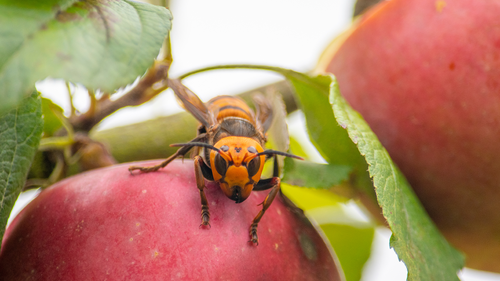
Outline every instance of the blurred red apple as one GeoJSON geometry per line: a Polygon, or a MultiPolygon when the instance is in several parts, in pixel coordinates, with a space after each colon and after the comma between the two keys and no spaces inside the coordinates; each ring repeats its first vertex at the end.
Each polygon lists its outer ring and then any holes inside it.
{"type": "Polygon", "coordinates": [[[362,114],[408,179],[429,214],[447,238],[467,255],[467,265],[475,268],[500,272],[500,146],[498,142],[500,138],[500,1],[480,0],[475,1],[463,0],[390,0],[382,3],[363,16],[343,39],[337,40],[321,60],[320,69],[335,74],[342,94],[353,107],[362,114]]]}
{"type": "MultiPolygon", "coordinates": [[[[64,180],[45,190],[17,216],[7,230],[0,254],[0,275],[2,280],[342,280],[331,251],[310,223],[294,214],[277,198],[269,208],[259,225],[259,246],[248,243],[250,223],[262,206],[256,206],[263,201],[268,192],[254,192],[244,203],[236,204],[227,198],[215,184],[208,185],[206,194],[209,200],[211,215],[211,229],[200,227],[201,208],[199,194],[195,183],[193,161],[173,161],[167,168],[157,172],[131,175],[127,169],[130,164],[124,164],[87,172],[64,180]]],[[[153,165],[155,162],[141,162],[136,165],[153,165]]]]}

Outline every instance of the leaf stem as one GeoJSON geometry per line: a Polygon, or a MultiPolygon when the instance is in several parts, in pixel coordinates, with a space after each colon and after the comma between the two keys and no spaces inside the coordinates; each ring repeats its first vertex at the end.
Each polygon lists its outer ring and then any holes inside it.
{"type": "Polygon", "coordinates": [[[66,131],[67,132],[67,136],[66,136],[73,144],[74,136],[74,130],[72,125],[69,121],[61,112],[57,110],[51,109],[53,113],[59,120],[66,131]]]}
{"type": "Polygon", "coordinates": [[[40,151],[44,151],[54,149],[63,149],[68,146],[72,145],[74,141],[70,138],[67,136],[63,136],[65,137],[50,137],[41,139],[39,149],[40,151]]]}
{"type": "Polygon", "coordinates": [[[73,94],[71,89],[71,85],[70,82],[66,82],[67,93],[68,95],[70,106],[70,117],[75,115],[76,112],[73,101],[73,94]]]}
{"type": "Polygon", "coordinates": [[[183,79],[189,76],[203,72],[214,70],[225,69],[246,69],[265,70],[270,71],[277,72],[284,75],[289,75],[293,73],[297,73],[295,71],[283,68],[263,65],[240,64],[231,64],[227,65],[220,65],[207,67],[198,69],[184,74],[178,77],[178,79],[183,79]]]}
{"type": "MultiPolygon", "coordinates": [[[[229,65],[220,65],[207,67],[198,69],[184,74],[177,78],[181,80],[192,75],[207,71],[223,69],[248,69],[261,70],[272,71],[280,74],[289,79],[292,78],[296,79],[315,88],[319,90],[322,89],[322,85],[314,82],[306,74],[302,73],[289,69],[278,67],[263,65],[238,64],[231,64],[229,65]]],[[[328,91],[320,91],[326,96],[328,96],[328,91]]]]}

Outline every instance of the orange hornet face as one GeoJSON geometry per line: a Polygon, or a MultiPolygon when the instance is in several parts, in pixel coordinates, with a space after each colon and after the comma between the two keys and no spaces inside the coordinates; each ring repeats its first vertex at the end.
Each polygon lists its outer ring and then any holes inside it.
{"type": "Polygon", "coordinates": [[[220,150],[220,152],[212,150],[210,154],[210,162],[213,175],[215,181],[219,182],[221,188],[226,196],[237,203],[240,203],[247,199],[253,189],[254,186],[260,179],[266,157],[262,155],[257,156],[257,154],[264,151],[260,144],[252,138],[231,136],[224,138],[217,142],[214,146],[220,150]]]}

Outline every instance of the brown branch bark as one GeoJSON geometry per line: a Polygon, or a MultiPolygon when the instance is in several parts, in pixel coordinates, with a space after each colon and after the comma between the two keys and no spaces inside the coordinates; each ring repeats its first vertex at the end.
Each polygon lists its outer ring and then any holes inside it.
{"type": "Polygon", "coordinates": [[[166,81],[170,62],[166,61],[155,61],[154,65],[150,68],[142,79],[138,83],[138,84],[123,96],[113,101],[108,98],[104,98],[97,101],[96,100],[95,109],[84,114],[70,117],[70,121],[75,131],[82,131],[87,132],[106,117],[119,109],[128,106],[134,106],[139,105],[151,99],[155,96],[168,88],[166,81]]]}

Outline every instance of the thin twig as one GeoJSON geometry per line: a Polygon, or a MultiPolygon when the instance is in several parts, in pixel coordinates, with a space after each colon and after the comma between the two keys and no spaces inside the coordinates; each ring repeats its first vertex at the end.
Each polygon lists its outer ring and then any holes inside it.
{"type": "Polygon", "coordinates": [[[170,64],[165,61],[155,61],[154,65],[149,69],[143,78],[139,81],[137,85],[124,95],[116,100],[104,99],[97,100],[96,107],[99,109],[93,114],[85,114],[71,118],[70,121],[76,131],[86,131],[86,133],[107,116],[124,107],[129,106],[136,106],[150,100],[163,91],[168,88],[166,81],[170,64]]]}

